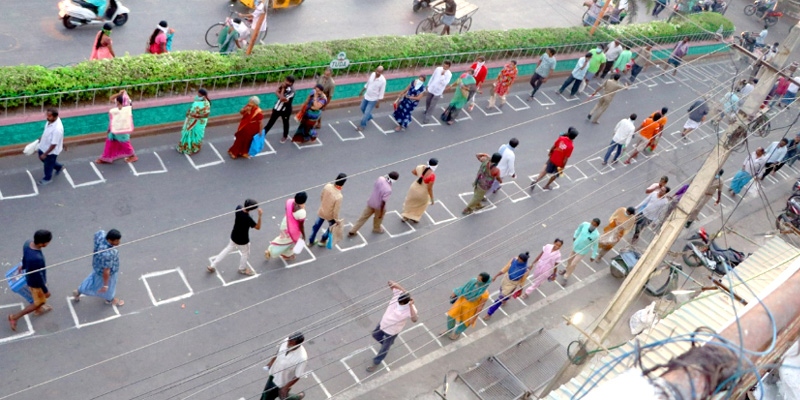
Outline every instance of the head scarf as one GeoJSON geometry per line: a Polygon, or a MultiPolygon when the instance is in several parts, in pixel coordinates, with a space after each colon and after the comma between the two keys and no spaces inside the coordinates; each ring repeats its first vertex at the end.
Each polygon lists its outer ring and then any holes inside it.
{"type": "Polygon", "coordinates": [[[466,283],[462,286],[453,290],[457,297],[465,297],[469,302],[475,301],[481,297],[488,288],[490,283],[491,283],[491,279],[489,279],[485,282],[481,282],[476,278],[472,278],[466,283]]]}

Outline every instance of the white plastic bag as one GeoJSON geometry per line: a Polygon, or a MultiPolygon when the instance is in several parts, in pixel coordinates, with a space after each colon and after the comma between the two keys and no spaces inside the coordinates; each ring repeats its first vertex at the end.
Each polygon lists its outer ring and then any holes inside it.
{"type": "Polygon", "coordinates": [[[39,144],[39,139],[37,139],[24,147],[23,152],[24,155],[31,155],[35,153],[38,148],[39,144]]]}
{"type": "Polygon", "coordinates": [[[300,240],[298,240],[293,249],[293,253],[296,255],[302,253],[305,247],[305,242],[302,237],[300,240]]]}
{"type": "Polygon", "coordinates": [[[655,321],[656,317],[655,312],[655,308],[656,302],[654,301],[645,308],[637,311],[632,316],[629,323],[632,335],[637,335],[642,332],[647,328],[653,325],[655,321]]]}

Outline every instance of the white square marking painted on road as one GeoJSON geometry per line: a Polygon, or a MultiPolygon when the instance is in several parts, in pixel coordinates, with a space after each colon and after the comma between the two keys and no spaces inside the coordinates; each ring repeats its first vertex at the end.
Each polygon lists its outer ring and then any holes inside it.
{"type": "MultiPolygon", "coordinates": [[[[17,320],[18,325],[17,326],[18,329],[14,335],[5,337],[0,337],[0,343],[5,343],[9,342],[26,337],[34,335],[35,332],[32,326],[29,315],[23,316],[24,321],[27,325],[28,328],[26,332],[20,332],[19,328],[20,328],[19,320],[17,320]]],[[[0,305],[0,309],[9,308],[19,308],[19,310],[25,309],[26,305],[22,303],[14,303],[12,304],[0,305]]]]}
{"type": "MultiPolygon", "coordinates": [[[[251,276],[243,275],[244,277],[240,279],[234,280],[230,282],[226,282],[220,273],[218,266],[214,272],[218,279],[222,282],[223,286],[227,286],[257,278],[261,275],[257,273],[251,276]]],[[[229,253],[229,255],[238,254],[240,258],[242,253],[238,250],[229,253]]],[[[216,255],[208,258],[210,266],[216,258],[216,255]]],[[[255,270],[248,261],[246,264],[249,269],[255,272],[255,270]]],[[[238,272],[238,264],[237,266],[237,274],[238,272]]]]}
{"type": "Polygon", "coordinates": [[[539,99],[535,94],[534,99],[540,106],[550,106],[555,104],[555,101],[547,95],[544,91],[540,89],[537,93],[538,96],[544,96],[547,100],[547,102],[543,102],[539,100],[539,99]]]}
{"type": "Polygon", "coordinates": [[[138,177],[144,175],[153,174],[166,173],[167,170],[163,162],[157,152],[153,152],[162,168],[158,170],[140,172],[135,168],[134,163],[127,163],[134,175],[138,177]]]}
{"type": "Polygon", "coordinates": [[[517,95],[512,95],[514,96],[508,96],[507,99],[508,99],[507,104],[509,107],[515,111],[520,111],[524,110],[529,109],[531,108],[529,104],[517,95]],[[522,105],[522,107],[514,107],[511,100],[513,99],[516,98],[522,105]]]}
{"type": "Polygon", "coordinates": [[[156,306],[174,302],[183,299],[191,297],[193,295],[193,291],[180,267],[179,268],[154,272],[142,275],[140,278],[144,283],[147,291],[152,303],[156,306]],[[189,291],[187,293],[177,296],[161,300],[157,300],[147,280],[149,278],[154,278],[160,276],[166,275],[172,273],[177,273],[189,291]]]}
{"type": "Polygon", "coordinates": [[[443,124],[439,122],[438,118],[434,117],[431,119],[435,122],[432,123],[428,123],[424,124],[420,122],[413,116],[412,115],[412,120],[417,123],[420,127],[440,126],[443,124]]]}
{"type": "Polygon", "coordinates": [[[441,205],[445,210],[451,217],[446,219],[437,221],[433,219],[427,211],[427,209],[424,213],[431,222],[432,224],[436,225],[447,222],[457,219],[457,217],[439,200],[435,200],[434,204],[428,207],[434,206],[437,204],[441,205]]]}
{"type": "Polygon", "coordinates": [[[310,263],[316,261],[316,257],[310,250],[306,244],[303,248],[304,252],[308,253],[311,258],[303,261],[292,262],[288,262],[282,257],[278,256],[284,264],[285,268],[293,268],[302,265],[310,263]]]}
{"type": "Polygon", "coordinates": [[[276,151],[267,140],[267,136],[265,134],[264,141],[264,147],[261,152],[260,152],[253,157],[256,157],[263,156],[267,155],[276,154],[276,151]]]}
{"type": "MultiPolygon", "coordinates": [[[[353,127],[353,131],[355,131],[358,135],[359,136],[351,137],[343,137],[333,125],[329,123],[329,126],[339,138],[342,141],[348,141],[364,139],[365,137],[361,131],[356,130],[356,127],[351,120],[347,122],[353,127]]],[[[339,124],[338,120],[336,124],[339,124]]]]}
{"type": "MultiPolygon", "coordinates": [[[[656,149],[660,149],[659,148],[663,149],[663,151],[667,152],[678,149],[678,146],[669,140],[664,136],[662,135],[659,139],[657,143],[656,149]]],[[[645,155],[644,151],[639,154],[645,155]]],[[[653,156],[657,155],[656,153],[652,153],[653,156]]]]}
{"type": "MultiPolygon", "coordinates": [[[[459,121],[470,120],[472,119],[471,115],[465,110],[462,107],[462,109],[459,113],[459,115],[466,115],[466,117],[462,117],[464,116],[455,119],[455,121],[459,121]]],[[[444,107],[440,107],[440,110],[441,108],[443,112],[447,109],[444,107]]]]}
{"type": "MultiPolygon", "coordinates": [[[[415,232],[416,230],[411,224],[407,222],[402,220],[401,214],[396,209],[385,213],[390,215],[391,213],[396,214],[401,224],[405,224],[409,229],[402,233],[392,234],[385,224],[381,225],[384,230],[389,236],[391,238],[393,238],[407,235],[415,232]]],[[[384,224],[386,218],[384,215],[384,224]]]]}
{"type": "Polygon", "coordinates": [[[332,396],[331,394],[324,385],[322,381],[319,378],[314,372],[313,370],[307,373],[307,375],[310,375],[315,381],[320,388],[322,390],[326,397],[326,399],[330,399],[332,396]]]}
{"type": "Polygon", "coordinates": [[[557,93],[563,100],[568,102],[579,101],[580,99],[579,97],[581,92],[579,91],[576,95],[570,98],[566,97],[563,93],[557,93]]]}
{"type": "MultiPolygon", "coordinates": [[[[493,210],[497,208],[495,204],[485,197],[486,202],[488,202],[490,206],[485,206],[478,210],[474,210],[472,214],[479,214],[484,212],[493,210]]],[[[459,197],[466,206],[469,202],[473,196],[473,192],[465,192],[467,193],[462,193],[458,195],[459,197]]]]}
{"type": "Polygon", "coordinates": [[[527,199],[531,197],[527,190],[523,189],[519,184],[514,181],[510,181],[501,184],[499,191],[501,191],[514,203],[527,199]]]}
{"type": "MultiPolygon", "coordinates": [[[[112,304],[111,306],[115,314],[115,315],[98,320],[82,324],[80,322],[75,309],[72,303],[74,302],[74,297],[69,295],[66,299],[74,322],[77,329],[84,327],[93,325],[115,319],[121,316],[121,315],[116,305],[112,304]]],[[[81,298],[87,298],[89,297],[81,294],[81,298]]]]}
{"type": "Polygon", "coordinates": [[[666,75],[666,71],[665,73],[659,73],[661,74],[657,75],[657,79],[661,81],[663,83],[668,85],[676,82],[675,80],[666,75]]]}
{"type": "MultiPolygon", "coordinates": [[[[355,245],[348,247],[341,247],[338,242],[335,246],[338,250],[342,252],[365,247],[367,244],[367,242],[363,235],[359,232],[356,232],[357,236],[360,238],[363,243],[355,245]]],[[[352,223],[348,223],[343,226],[343,231],[345,231],[344,236],[340,242],[341,243],[345,240],[353,240],[348,234],[349,230],[347,228],[348,226],[352,227],[353,225],[352,223]]]]}
{"type": "Polygon", "coordinates": [[[680,143],[684,145],[685,146],[696,142],[692,139],[692,137],[691,133],[684,137],[681,136],[682,131],[675,131],[670,133],[670,135],[677,141],[674,143],[680,143]]]}
{"type": "Polygon", "coordinates": [[[403,330],[398,336],[402,344],[407,348],[409,352],[414,358],[418,358],[417,356],[411,348],[403,338],[403,334],[418,328],[422,329],[438,344],[440,348],[444,346],[443,345],[437,336],[430,331],[424,324],[425,323],[420,322],[407,329],[403,330]]]}
{"type": "MultiPolygon", "coordinates": [[[[495,297],[499,298],[503,295],[498,291],[494,293],[490,293],[488,298],[487,305],[488,303],[490,308],[495,302],[495,297]]],[[[502,304],[497,310],[503,313],[503,315],[508,316],[508,312],[507,314],[503,309],[503,308],[502,304]]],[[[509,300],[513,298],[512,296],[509,296],[509,300]]],[[[484,318],[478,318],[482,320],[484,318]]]]}
{"type": "Polygon", "coordinates": [[[657,83],[653,76],[645,77],[640,74],[637,78],[638,80],[636,84],[641,83],[648,88],[652,88],[656,86],[658,86],[658,81],[657,83]]]}
{"type": "MultiPolygon", "coordinates": [[[[30,171],[26,170],[28,176],[32,185],[33,193],[27,194],[10,196],[4,197],[0,191],[0,201],[5,200],[17,199],[37,196],[39,194],[37,184],[30,171]]],[[[50,178],[54,180],[54,177],[50,178]]]]}
{"type": "MultiPolygon", "coordinates": [[[[602,157],[598,157],[587,160],[586,162],[601,175],[614,171],[616,169],[612,166],[613,162],[609,163],[604,166],[602,165],[603,159],[602,157]]],[[[624,155],[620,154],[620,158],[624,155]]],[[[611,157],[608,158],[611,159],[611,157]]]]}
{"type": "Polygon", "coordinates": [[[296,147],[298,149],[303,149],[307,148],[320,147],[324,145],[318,137],[315,141],[311,142],[306,142],[303,144],[299,144],[296,142],[292,141],[292,142],[296,147]]]}
{"type": "MultiPolygon", "coordinates": [[[[103,176],[97,168],[94,162],[89,163],[95,174],[100,178],[97,180],[86,182],[79,184],[75,184],[66,167],[63,167],[63,172],[67,180],[73,188],[75,188],[87,186],[94,185],[106,182],[105,178],[103,176]]],[[[54,179],[54,177],[50,179],[54,179]]]]}
{"type": "Polygon", "coordinates": [[[208,145],[217,156],[218,160],[202,164],[195,164],[191,156],[187,154],[184,154],[189,161],[193,168],[197,170],[207,167],[224,163],[225,161],[217,150],[210,141],[208,145]]]}
{"type": "MultiPolygon", "coordinates": [[[[376,117],[370,120],[370,121],[379,131],[385,135],[395,132],[394,127],[391,128],[387,130],[382,127],[376,122],[375,121],[376,117]]],[[[391,115],[387,115],[385,116],[390,118],[389,119],[397,125],[396,121],[394,119],[391,115]]]]}
{"type": "Polygon", "coordinates": [[[492,116],[499,115],[503,113],[502,110],[496,107],[493,107],[495,111],[489,112],[488,112],[478,105],[476,104],[473,106],[478,109],[480,111],[486,116],[492,116]]]}
{"type": "Polygon", "coordinates": [[[570,165],[565,168],[563,172],[564,177],[568,179],[573,182],[578,182],[585,179],[588,179],[588,176],[579,168],[575,165],[570,165]],[[570,177],[571,176],[567,172],[571,170],[572,168],[574,178],[570,177]]]}
{"type": "MultiPolygon", "coordinates": [[[[368,347],[360,349],[339,360],[344,366],[351,376],[352,376],[356,383],[360,384],[362,382],[353,371],[351,367],[347,364],[347,360],[348,360],[361,353],[370,349],[376,357],[378,353],[372,346],[368,346],[368,347]]],[[[381,363],[384,367],[387,372],[391,371],[388,365],[383,360],[381,363]]]]}
{"type": "MultiPolygon", "coordinates": [[[[555,190],[560,188],[560,186],[557,182],[557,180],[555,180],[550,184],[551,190],[555,190]]],[[[544,191],[543,187],[544,183],[540,181],[536,183],[536,186],[542,191],[544,191]]],[[[542,179],[542,181],[546,182],[550,178],[551,174],[546,174],[542,179]]],[[[528,177],[532,181],[539,176],[537,175],[539,174],[535,174],[528,177]]],[[[527,189],[530,190],[530,184],[527,189]]]]}

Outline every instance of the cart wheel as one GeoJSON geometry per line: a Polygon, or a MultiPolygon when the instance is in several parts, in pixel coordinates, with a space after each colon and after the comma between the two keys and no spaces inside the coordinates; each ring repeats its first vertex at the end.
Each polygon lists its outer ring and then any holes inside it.
{"type": "Polygon", "coordinates": [[[473,18],[469,17],[461,22],[459,33],[464,33],[468,32],[471,27],[472,21],[472,19],[473,18]]]}
{"type": "Polygon", "coordinates": [[[750,4],[751,5],[747,5],[744,9],[744,14],[750,16],[754,14],[756,10],[756,8],[754,5],[750,4]]]}
{"type": "Polygon", "coordinates": [[[422,21],[421,21],[416,30],[417,35],[418,34],[425,33],[429,33],[433,32],[434,29],[436,24],[435,23],[433,19],[434,18],[427,18],[422,21]]]}
{"type": "Polygon", "coordinates": [[[224,23],[218,23],[211,26],[207,31],[205,35],[205,40],[208,45],[213,48],[219,47],[218,40],[220,34],[224,26],[224,23]]]}

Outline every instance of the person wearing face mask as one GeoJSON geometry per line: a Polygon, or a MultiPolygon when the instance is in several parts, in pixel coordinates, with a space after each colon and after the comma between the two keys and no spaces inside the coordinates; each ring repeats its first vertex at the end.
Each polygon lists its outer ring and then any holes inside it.
{"type": "Polygon", "coordinates": [[[520,291],[525,284],[528,274],[530,270],[527,263],[529,258],[529,252],[525,252],[518,255],[518,257],[512,259],[491,279],[495,281],[502,276],[501,286],[495,301],[489,308],[486,315],[482,319],[489,320],[494,313],[510,299],[515,292],[520,291]]]}
{"type": "MultiPolygon", "coordinates": [[[[504,180],[509,177],[513,179],[516,179],[515,166],[515,148],[519,145],[519,141],[517,138],[513,138],[508,142],[510,143],[500,146],[498,152],[503,157],[498,165],[500,172],[500,177],[504,180]]],[[[492,186],[491,191],[492,194],[496,193],[501,187],[500,183],[496,179],[492,186]]]]}
{"type": "Polygon", "coordinates": [[[438,165],[438,160],[435,158],[431,158],[427,165],[418,165],[411,173],[418,178],[412,182],[411,186],[408,191],[403,206],[403,210],[401,216],[404,221],[410,221],[414,223],[418,223],[428,206],[434,204],[433,188],[436,177],[434,173],[438,165]]]}
{"type": "Polygon", "coordinates": [[[715,206],[719,205],[721,200],[722,186],[722,182],[721,177],[725,170],[720,169],[715,176],[712,182],[705,191],[693,210],[689,214],[684,228],[689,228],[696,219],[700,211],[708,202],[712,197],[716,195],[715,206]]]}
{"type": "Polygon", "coordinates": [[[249,230],[252,229],[260,230],[262,219],[263,210],[260,209],[256,200],[250,199],[246,199],[243,206],[238,204],[235,211],[235,222],[230,237],[229,244],[214,258],[212,263],[207,267],[208,273],[215,273],[217,264],[221,261],[234,250],[238,250],[240,254],[239,273],[246,275],[255,275],[255,272],[247,266],[247,261],[250,249],[249,230]],[[254,210],[257,211],[258,217],[257,222],[253,220],[249,213],[254,210]]]}
{"type": "Polygon", "coordinates": [[[467,283],[453,290],[450,296],[451,307],[447,313],[447,330],[439,335],[442,336],[447,335],[450,340],[457,340],[466,329],[475,324],[475,320],[482,310],[489,296],[488,289],[492,279],[488,273],[482,272],[475,278],[470,279],[467,283]]]}
{"type": "Polygon", "coordinates": [[[564,270],[558,272],[562,276],[559,283],[563,286],[567,285],[569,279],[580,261],[591,251],[592,253],[590,261],[593,261],[598,255],[598,245],[600,233],[598,229],[602,221],[598,218],[593,218],[591,222],[584,222],[579,225],[573,235],[573,247],[566,266],[564,270]]]}
{"type": "Polygon", "coordinates": [[[410,295],[404,288],[394,281],[389,281],[388,286],[392,291],[393,295],[385,312],[381,320],[372,333],[372,337],[382,345],[371,365],[366,368],[367,373],[375,372],[379,367],[381,363],[387,355],[393,343],[404,327],[408,320],[415,324],[418,321],[417,312],[414,302],[410,295]]]}
{"type": "Polygon", "coordinates": [[[588,52],[592,54],[584,79],[587,84],[596,74],[597,74],[601,67],[605,64],[606,60],[605,49],[605,45],[600,44],[596,47],[588,52]]]}
{"type": "Polygon", "coordinates": [[[666,195],[671,191],[669,187],[665,186],[649,194],[647,198],[641,203],[634,208],[641,210],[636,216],[634,233],[631,244],[637,243],[641,230],[648,226],[659,221],[664,217],[670,202],[670,198],[666,195]]]}
{"type": "Polygon", "coordinates": [[[279,256],[286,261],[293,261],[295,258],[294,247],[300,241],[305,239],[304,222],[307,216],[305,208],[305,204],[307,200],[307,194],[304,192],[299,192],[292,198],[286,200],[285,207],[285,215],[280,226],[280,234],[270,242],[270,245],[265,252],[265,259],[268,260],[273,257],[279,256]]]}
{"type": "Polygon", "coordinates": [[[425,89],[425,85],[426,75],[420,75],[419,77],[412,81],[408,87],[402,92],[394,103],[395,110],[393,116],[398,125],[394,130],[397,131],[405,130],[412,120],[412,113],[424,95],[425,89]]]}
{"type": "Polygon", "coordinates": [[[542,250],[537,257],[533,260],[531,269],[532,277],[531,285],[525,290],[521,297],[523,300],[529,297],[540,285],[546,281],[555,281],[557,272],[557,266],[561,261],[561,254],[560,249],[563,244],[563,240],[556,238],[553,243],[543,246],[542,250]]]}
{"type": "Polygon", "coordinates": [[[365,208],[358,220],[347,234],[351,237],[357,235],[358,231],[371,216],[373,216],[373,228],[372,232],[378,234],[383,234],[384,230],[382,226],[382,221],[385,214],[386,204],[392,193],[392,184],[399,179],[399,172],[393,171],[387,175],[379,177],[374,183],[372,192],[368,200],[365,208]]]}
{"type": "Polygon", "coordinates": [[[78,303],[82,295],[87,296],[99,297],[105,300],[108,305],[120,306],[124,305],[124,301],[115,297],[118,271],[120,266],[118,249],[114,248],[120,244],[121,238],[121,233],[115,229],[110,229],[107,234],[104,230],[97,231],[94,236],[94,252],[92,262],[93,272],[83,281],[78,290],[73,291],[73,300],[78,303]]]}
{"type": "Polygon", "coordinates": [[[113,24],[106,22],[103,26],[102,30],[98,32],[95,39],[93,48],[91,53],[90,60],[107,59],[113,59],[115,55],[112,44],[112,40],[110,36],[113,29],[113,24]]]}
{"type": "Polygon", "coordinates": [[[383,66],[378,66],[375,70],[369,77],[360,94],[364,96],[363,97],[360,108],[363,116],[356,130],[359,132],[366,128],[367,123],[373,118],[372,113],[373,109],[379,108],[380,101],[384,98],[386,83],[386,78],[382,75],[384,70],[383,66]]]}
{"type": "Polygon", "coordinates": [[[499,106],[501,109],[506,102],[506,96],[517,77],[518,73],[517,64],[516,60],[512,60],[505,65],[498,75],[493,88],[492,94],[488,102],[488,108],[495,108],[496,97],[497,99],[499,96],[499,106]]]}
{"type": "Polygon", "coordinates": [[[452,72],[450,71],[451,61],[445,60],[441,66],[436,68],[431,75],[426,91],[427,93],[425,103],[426,107],[422,123],[424,124],[428,124],[431,113],[435,111],[437,103],[442,97],[444,91],[450,83],[452,76],[452,72]]]}
{"type": "Polygon", "coordinates": [[[475,156],[481,163],[476,177],[473,183],[474,192],[473,197],[462,212],[463,215],[468,215],[484,207],[481,203],[485,197],[486,192],[490,190],[495,181],[502,183],[501,173],[498,165],[502,159],[501,153],[494,153],[491,157],[487,154],[483,153],[479,153],[475,156]]]}
{"type": "Polygon", "coordinates": [[[160,21],[151,35],[148,42],[148,52],[151,54],[162,54],[168,52],[167,47],[167,34],[169,30],[167,22],[162,20],[160,21]]]}
{"type": "MultiPolygon", "coordinates": [[[[476,89],[477,93],[482,94],[482,85],[486,78],[488,73],[488,69],[485,65],[485,58],[482,56],[478,56],[475,62],[470,67],[473,71],[473,76],[476,82],[476,89]]],[[[469,112],[474,105],[474,95],[471,100],[469,112]]]]}

